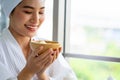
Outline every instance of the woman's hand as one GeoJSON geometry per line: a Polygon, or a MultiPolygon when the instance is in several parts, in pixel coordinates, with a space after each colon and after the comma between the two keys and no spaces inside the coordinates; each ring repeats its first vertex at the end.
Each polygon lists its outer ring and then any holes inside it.
{"type": "MultiPolygon", "coordinates": [[[[52,60],[52,62],[54,62],[55,58],[56,60],[61,50],[61,48],[58,49],[54,50],[51,51],[54,53],[51,54],[52,60]]],[[[48,76],[44,73],[44,72],[40,71],[37,73],[37,75],[39,79],[40,80],[49,80],[48,76]]],[[[49,63],[48,66],[50,65],[49,63]]]]}
{"type": "Polygon", "coordinates": [[[47,80],[48,78],[48,76],[44,73],[46,69],[47,68],[48,68],[50,64],[52,64],[54,60],[58,57],[60,50],[61,49],[57,49],[55,50],[51,49],[51,48],[47,50],[41,54],[39,56],[39,52],[40,54],[43,48],[42,46],[38,48],[33,51],[32,50],[29,56],[28,55],[27,63],[25,67],[20,73],[18,76],[18,80],[29,80],[35,75],[33,74],[37,74],[38,78],[41,80],[47,80]]]}
{"type": "Polygon", "coordinates": [[[41,45],[41,47],[36,49],[33,51],[31,51],[31,53],[29,57],[28,58],[26,68],[30,70],[32,74],[33,73],[34,74],[39,72],[43,73],[50,64],[51,64],[53,59],[53,55],[51,54],[53,54],[53,50],[51,49],[46,50],[45,52],[39,55],[40,51],[41,52],[43,48],[41,45]]]}

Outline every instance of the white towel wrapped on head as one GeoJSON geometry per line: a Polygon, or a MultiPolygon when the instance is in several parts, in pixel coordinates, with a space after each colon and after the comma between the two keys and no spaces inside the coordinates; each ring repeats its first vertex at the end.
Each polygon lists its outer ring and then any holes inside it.
{"type": "Polygon", "coordinates": [[[0,3],[1,1],[1,6],[2,10],[6,17],[10,17],[9,16],[12,11],[22,0],[1,0],[0,3]]]}

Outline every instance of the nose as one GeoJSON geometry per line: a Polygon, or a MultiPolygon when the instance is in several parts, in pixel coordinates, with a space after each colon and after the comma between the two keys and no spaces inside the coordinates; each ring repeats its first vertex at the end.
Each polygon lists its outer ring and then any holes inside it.
{"type": "Polygon", "coordinates": [[[36,14],[33,14],[30,20],[32,24],[39,24],[41,16],[42,15],[37,14],[39,13],[34,13],[36,14]]]}

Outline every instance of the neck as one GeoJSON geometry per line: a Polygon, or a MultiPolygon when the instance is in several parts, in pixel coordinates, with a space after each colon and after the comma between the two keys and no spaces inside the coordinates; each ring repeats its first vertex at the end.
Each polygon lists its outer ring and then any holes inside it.
{"type": "Polygon", "coordinates": [[[13,32],[9,29],[11,33],[14,37],[18,43],[21,48],[23,53],[25,57],[26,58],[27,58],[30,51],[30,45],[29,45],[31,37],[30,39],[30,37],[26,37],[15,33],[13,32]]]}

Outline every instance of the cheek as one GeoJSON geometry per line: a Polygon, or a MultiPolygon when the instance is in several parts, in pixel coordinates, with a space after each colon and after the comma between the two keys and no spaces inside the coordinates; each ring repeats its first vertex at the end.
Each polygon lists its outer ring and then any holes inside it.
{"type": "Polygon", "coordinates": [[[27,21],[27,17],[23,14],[22,13],[18,13],[15,15],[16,17],[17,24],[18,23],[22,24],[27,21]],[[18,17],[18,15],[19,15],[19,16],[18,17]]]}
{"type": "Polygon", "coordinates": [[[26,21],[27,18],[23,15],[21,13],[18,17],[18,19],[21,23],[22,22],[26,21]]]}
{"type": "Polygon", "coordinates": [[[45,16],[43,16],[42,18],[41,16],[40,23],[43,23],[44,19],[45,21],[45,16]]]}

